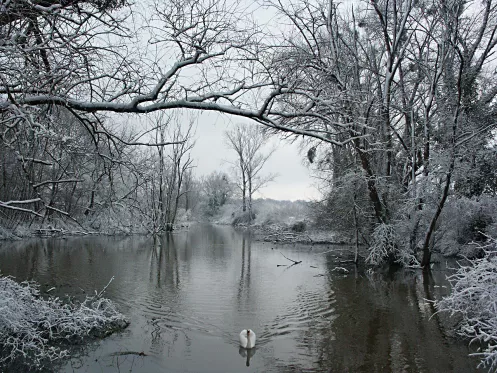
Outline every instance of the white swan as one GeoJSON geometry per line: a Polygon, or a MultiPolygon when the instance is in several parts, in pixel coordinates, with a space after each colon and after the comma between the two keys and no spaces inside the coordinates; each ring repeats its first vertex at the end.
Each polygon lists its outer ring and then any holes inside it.
{"type": "Polygon", "coordinates": [[[240,346],[243,348],[250,349],[255,347],[256,337],[255,333],[250,329],[245,329],[240,332],[239,338],[240,342],[240,346]]]}

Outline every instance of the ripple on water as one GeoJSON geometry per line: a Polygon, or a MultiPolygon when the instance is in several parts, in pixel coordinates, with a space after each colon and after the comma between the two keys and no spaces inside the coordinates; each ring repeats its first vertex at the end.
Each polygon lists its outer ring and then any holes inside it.
{"type": "Polygon", "coordinates": [[[307,331],[311,328],[318,328],[324,323],[328,323],[334,319],[336,315],[334,304],[335,300],[333,292],[326,294],[315,292],[305,292],[299,294],[295,302],[289,306],[284,314],[277,316],[264,332],[263,337],[268,339],[277,338],[290,334],[303,332],[307,331]]]}

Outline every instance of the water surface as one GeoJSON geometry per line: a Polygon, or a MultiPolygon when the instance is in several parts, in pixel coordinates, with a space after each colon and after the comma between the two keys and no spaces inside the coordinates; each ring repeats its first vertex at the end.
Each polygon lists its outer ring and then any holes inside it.
{"type": "Polygon", "coordinates": [[[104,340],[89,343],[74,350],[71,359],[57,369],[61,372],[340,372],[474,372],[478,361],[469,357],[467,344],[454,338],[450,323],[433,314],[433,307],[427,300],[447,293],[446,272],[436,267],[430,276],[423,276],[421,272],[409,271],[369,274],[344,261],[349,254],[348,247],[291,245],[282,246],[252,241],[249,235],[238,233],[229,227],[200,226],[153,240],[149,237],[114,238],[102,237],[33,240],[17,242],[5,242],[0,245],[0,271],[5,275],[13,275],[19,280],[31,279],[40,282],[44,290],[55,286],[55,294],[82,297],[88,292],[102,289],[114,275],[106,294],[132,322],[127,329],[104,340]],[[238,333],[245,328],[251,328],[257,333],[257,348],[248,352],[238,348],[238,333]],[[289,267],[290,262],[284,256],[303,263],[289,267]]]}

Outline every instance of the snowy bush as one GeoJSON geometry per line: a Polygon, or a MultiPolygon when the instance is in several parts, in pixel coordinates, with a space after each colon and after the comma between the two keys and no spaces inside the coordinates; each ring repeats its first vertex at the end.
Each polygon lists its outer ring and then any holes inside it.
{"type": "Polygon", "coordinates": [[[481,196],[470,198],[463,197],[450,199],[443,213],[439,230],[439,249],[443,255],[460,255],[472,257],[480,255],[480,247],[471,243],[486,241],[486,235],[491,235],[495,233],[495,211],[497,211],[497,199],[492,196],[481,196]]]}
{"type": "Polygon", "coordinates": [[[406,240],[399,239],[399,231],[405,230],[405,225],[397,223],[396,225],[382,223],[376,226],[372,235],[372,241],[368,251],[368,255],[366,259],[366,263],[371,265],[378,266],[388,262],[389,263],[397,263],[406,267],[419,267],[420,264],[413,251],[405,241],[406,240]]]}
{"type": "Polygon", "coordinates": [[[33,282],[26,282],[18,283],[9,277],[0,276],[0,372],[2,367],[6,367],[17,362],[33,368],[41,368],[44,364],[68,356],[68,352],[62,346],[62,342],[71,343],[81,341],[84,337],[91,336],[97,337],[109,334],[128,325],[123,315],[118,312],[110,300],[101,297],[102,293],[92,297],[88,297],[81,303],[68,302],[64,303],[57,298],[43,299],[40,295],[39,286],[33,282]]]}
{"type": "Polygon", "coordinates": [[[393,259],[396,253],[396,236],[395,231],[393,226],[388,224],[379,224],[374,230],[372,237],[372,243],[369,249],[369,254],[366,259],[366,263],[373,265],[379,265],[386,261],[393,259]]]}
{"type": "Polygon", "coordinates": [[[473,354],[481,358],[481,364],[493,372],[497,371],[497,257],[496,244],[494,240],[491,247],[484,247],[484,258],[468,260],[469,264],[460,266],[454,274],[448,277],[452,287],[452,293],[436,303],[437,310],[449,312],[451,316],[458,315],[462,318],[459,323],[458,334],[471,339],[471,343],[480,343],[481,347],[478,352],[473,354]]]}

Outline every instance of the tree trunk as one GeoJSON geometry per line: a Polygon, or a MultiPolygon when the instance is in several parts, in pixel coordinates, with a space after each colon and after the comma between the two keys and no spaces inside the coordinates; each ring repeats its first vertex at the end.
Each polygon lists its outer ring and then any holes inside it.
{"type": "Polygon", "coordinates": [[[240,166],[242,174],[242,211],[245,212],[246,212],[247,206],[246,198],[247,194],[246,185],[247,185],[245,169],[244,165],[243,164],[241,159],[240,162],[240,166]]]}
{"type": "MultiPolygon", "coordinates": [[[[165,221],[165,217],[164,194],[163,188],[164,178],[164,147],[165,146],[161,145],[158,150],[159,150],[159,185],[158,208],[159,212],[158,231],[162,231],[165,221]]],[[[164,128],[160,128],[160,137],[162,144],[164,141],[164,128]]]]}
{"type": "Polygon", "coordinates": [[[438,204],[437,209],[432,219],[424,241],[423,248],[423,256],[421,264],[422,268],[429,268],[430,261],[431,257],[431,245],[432,237],[435,231],[438,220],[440,216],[449,193],[450,187],[451,178],[453,173],[455,162],[455,150],[453,149],[451,158],[451,162],[446,176],[446,180],[441,200],[438,204]]]}
{"type": "Polygon", "coordinates": [[[94,204],[95,193],[95,190],[92,190],[90,200],[89,206],[86,209],[84,213],[84,215],[88,216],[93,208],[94,204]]]}
{"type": "Polygon", "coordinates": [[[376,187],[376,177],[373,172],[371,167],[367,153],[360,147],[359,140],[355,138],[354,143],[357,152],[360,158],[362,167],[366,173],[367,179],[367,184],[369,195],[370,201],[372,202],[375,213],[375,216],[379,224],[380,223],[388,223],[388,214],[385,207],[382,202],[380,196],[376,187]]]}
{"type": "Polygon", "coordinates": [[[356,193],[354,189],[353,204],[354,202],[353,213],[355,229],[355,248],[354,263],[358,265],[358,260],[359,240],[359,231],[357,215],[356,202],[356,193]]]}

